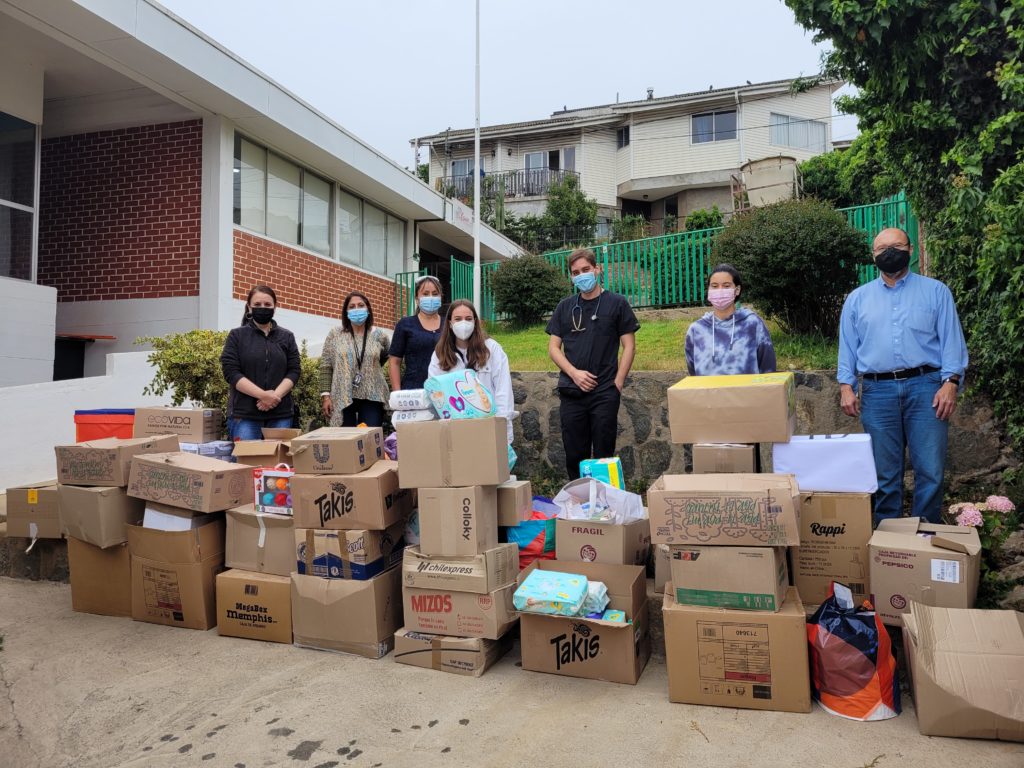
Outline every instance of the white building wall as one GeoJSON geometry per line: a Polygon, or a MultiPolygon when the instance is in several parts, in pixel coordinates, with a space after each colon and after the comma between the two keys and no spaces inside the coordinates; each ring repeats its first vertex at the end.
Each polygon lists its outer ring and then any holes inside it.
{"type": "MultiPolygon", "coordinates": [[[[581,186],[585,194],[595,199],[599,205],[616,207],[617,203],[616,174],[616,133],[614,129],[600,129],[602,130],[587,131],[583,137],[582,156],[581,186]]],[[[580,163],[579,154],[576,162],[580,163]]]]}
{"type": "Polygon", "coordinates": [[[622,148],[615,149],[614,166],[615,180],[616,184],[621,184],[626,182],[633,178],[633,156],[632,143],[622,148]]]}
{"type": "MultiPolygon", "coordinates": [[[[0,387],[4,387],[52,381],[55,345],[56,289],[10,278],[0,278],[0,303],[5,309],[4,329],[0,337],[0,387]]],[[[4,410],[9,408],[5,399],[4,410]]]]}
{"type": "MultiPolygon", "coordinates": [[[[692,139],[692,115],[688,113],[668,118],[653,119],[642,122],[635,118],[631,136],[634,147],[634,172],[632,178],[645,178],[706,171],[736,169],[739,165],[739,139],[693,144],[692,139]]],[[[733,107],[721,107],[722,111],[733,107]]]]}
{"type": "Polygon", "coordinates": [[[743,123],[746,128],[743,133],[743,162],[781,154],[794,157],[801,162],[821,152],[770,144],[769,115],[775,113],[820,121],[826,124],[825,150],[830,147],[831,137],[831,94],[828,88],[821,87],[796,95],[780,95],[768,99],[748,101],[742,104],[743,123]]]}
{"type": "Polygon", "coordinates": [[[74,411],[78,410],[108,408],[131,408],[170,403],[170,396],[145,396],[142,391],[153,379],[155,372],[146,359],[146,353],[109,355],[104,376],[3,388],[3,408],[0,412],[0,434],[19,438],[17,450],[9,451],[0,465],[0,491],[9,487],[56,478],[54,446],[75,442],[74,411]]]}

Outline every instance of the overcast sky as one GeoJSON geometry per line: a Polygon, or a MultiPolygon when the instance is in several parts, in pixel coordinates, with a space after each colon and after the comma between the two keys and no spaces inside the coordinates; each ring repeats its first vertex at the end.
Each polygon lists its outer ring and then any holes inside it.
{"type": "MultiPolygon", "coordinates": [[[[818,71],[822,47],[814,44],[780,0],[719,0],[710,4],[670,0],[518,0],[514,2],[482,1],[481,6],[481,125],[545,118],[554,110],[645,98],[648,86],[659,96],[813,74],[818,71]]],[[[409,139],[453,128],[474,126],[474,0],[441,0],[429,4],[403,0],[160,0],[166,7],[405,167],[413,163],[409,139]]],[[[850,116],[835,117],[833,138],[856,136],[856,120],[850,116]]]]}

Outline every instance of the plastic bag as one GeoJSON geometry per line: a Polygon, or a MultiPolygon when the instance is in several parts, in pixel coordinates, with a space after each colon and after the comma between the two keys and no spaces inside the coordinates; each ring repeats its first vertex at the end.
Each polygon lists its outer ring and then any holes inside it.
{"type": "Polygon", "coordinates": [[[609,522],[621,525],[635,520],[648,518],[639,495],[617,488],[593,478],[581,478],[566,484],[555,497],[554,502],[559,509],[558,517],[571,520],[585,520],[609,522]]]}
{"type": "Polygon", "coordinates": [[[397,433],[393,432],[385,438],[383,447],[386,456],[393,461],[397,461],[398,457],[398,450],[397,433]]]}
{"type": "Polygon", "coordinates": [[[557,509],[548,499],[541,497],[534,497],[531,519],[520,522],[517,526],[507,528],[508,543],[516,543],[519,549],[520,571],[526,568],[536,560],[555,560],[555,520],[557,509]]]}
{"type": "Polygon", "coordinates": [[[856,607],[849,587],[833,582],[830,594],[807,623],[813,696],[824,709],[832,714],[854,720],[869,721],[888,719],[897,716],[901,710],[899,680],[889,635],[880,618],[865,600],[865,608],[856,607]]]}

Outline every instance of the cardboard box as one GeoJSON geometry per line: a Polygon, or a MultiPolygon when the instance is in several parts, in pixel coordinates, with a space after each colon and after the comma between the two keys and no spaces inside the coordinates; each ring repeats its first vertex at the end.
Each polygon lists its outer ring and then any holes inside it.
{"type": "Polygon", "coordinates": [[[802,493],[800,499],[800,546],[791,548],[793,581],[806,605],[818,605],[828,597],[832,581],[836,581],[850,588],[858,605],[871,596],[869,572],[868,543],[872,535],[872,503],[870,493],[802,493]]]}
{"type": "Polygon", "coordinates": [[[282,463],[290,465],[290,443],[285,441],[264,439],[264,440],[235,441],[232,454],[238,463],[253,467],[265,467],[272,468],[282,463]]]}
{"type": "Polygon", "coordinates": [[[783,547],[672,546],[670,550],[671,566],[671,581],[675,587],[676,601],[681,604],[755,611],[778,611],[782,606],[789,584],[786,551],[783,547]]]}
{"type": "Polygon", "coordinates": [[[668,388],[667,399],[671,436],[673,443],[740,443],[787,442],[795,429],[795,379],[791,372],[748,375],[716,376],[689,376],[668,388]]]}
{"type": "Polygon", "coordinates": [[[1024,741],[1024,710],[1021,706],[1021,693],[1024,689],[1024,614],[1009,610],[975,610],[939,608],[912,603],[904,617],[903,636],[919,729],[923,735],[1024,741]]]}
{"type": "Polygon", "coordinates": [[[699,443],[692,446],[692,456],[693,474],[744,473],[754,473],[756,469],[756,453],[758,446],[750,444],[723,444],[699,443]]]}
{"type": "Polygon", "coordinates": [[[450,556],[472,555],[492,549],[498,544],[497,491],[494,486],[470,486],[458,488],[419,488],[418,493],[418,504],[420,528],[420,551],[427,555],[450,556]]]}
{"type": "Polygon", "coordinates": [[[374,463],[367,471],[352,475],[294,475],[291,479],[293,513],[296,527],[350,530],[385,530],[397,522],[406,520],[413,509],[413,491],[399,488],[397,463],[386,460],[374,463]]]}
{"type": "Polygon", "coordinates": [[[224,421],[222,412],[218,409],[210,409],[183,407],[147,407],[135,409],[133,432],[134,437],[143,437],[172,434],[178,437],[181,442],[204,443],[220,440],[224,432],[224,421]]]}
{"type": "Polygon", "coordinates": [[[480,554],[465,556],[431,556],[424,554],[416,546],[405,548],[403,560],[403,586],[426,589],[439,589],[482,594],[490,593],[504,586],[514,583],[519,572],[519,556],[518,545],[510,543],[498,545],[492,549],[480,554]]]}
{"type": "Polygon", "coordinates": [[[223,511],[249,501],[252,493],[251,468],[213,458],[178,452],[139,455],[132,460],[128,493],[133,496],[197,512],[223,511]]]}
{"type": "Polygon", "coordinates": [[[646,565],[650,552],[650,521],[646,519],[632,521],[623,525],[597,521],[556,519],[556,559],[562,561],[576,561],[634,565],[646,565]]]}
{"type": "Polygon", "coordinates": [[[384,458],[383,447],[383,433],[380,427],[367,428],[351,427],[324,427],[291,439],[291,462],[295,473],[312,474],[347,475],[355,474],[371,468],[376,462],[384,458]]]}
{"type": "Polygon", "coordinates": [[[232,569],[219,573],[216,580],[217,627],[219,635],[290,644],[292,640],[291,583],[290,577],[232,569]]]}
{"type": "Polygon", "coordinates": [[[9,488],[6,493],[7,507],[7,536],[34,539],[63,539],[63,531],[59,516],[58,488],[56,482],[51,480],[39,483],[9,488]]]}
{"type": "Polygon", "coordinates": [[[206,524],[215,519],[222,519],[215,513],[199,513],[173,506],[156,502],[149,501],[144,503],[144,514],[142,524],[147,529],[166,531],[186,531],[206,524]]]}
{"type": "Polygon", "coordinates": [[[609,608],[624,611],[629,624],[526,612],[520,612],[522,665],[527,670],[628,684],[637,682],[650,656],[649,611],[647,601],[645,568],[640,566],[581,562],[537,561],[522,573],[520,581],[535,568],[579,574],[591,580],[604,582],[608,589],[609,608]]]}
{"type": "Polygon", "coordinates": [[[648,505],[652,542],[670,544],[698,544],[766,546],[799,545],[799,490],[792,475],[734,473],[732,474],[664,475],[657,479],[648,491],[648,505]]]}
{"type": "Polygon", "coordinates": [[[670,549],[668,545],[660,544],[652,545],[653,558],[654,560],[654,591],[660,594],[664,592],[665,584],[671,580],[671,572],[670,549]]]}
{"type": "Polygon", "coordinates": [[[406,586],[402,588],[406,629],[432,634],[482,638],[496,640],[506,633],[519,620],[511,600],[517,584],[513,583],[486,594],[481,594],[435,589],[423,589],[406,586]]]}
{"type": "Polygon", "coordinates": [[[292,516],[257,513],[250,504],[226,511],[226,532],[225,563],[228,568],[285,576],[289,576],[296,568],[294,530],[292,516]]]}
{"type": "Polygon", "coordinates": [[[911,600],[928,606],[965,609],[974,607],[980,576],[981,545],[976,528],[923,523],[919,518],[886,519],[880,523],[869,541],[870,582],[876,611],[886,624],[900,627],[911,600]]]}
{"type": "Polygon", "coordinates": [[[292,573],[291,579],[292,619],[295,645],[354,654],[374,659],[385,656],[393,647],[394,633],[402,624],[401,580],[400,569],[393,568],[369,580],[347,580],[329,579],[292,573]]]}
{"type": "Polygon", "coordinates": [[[129,471],[132,458],[138,455],[179,451],[178,437],[166,434],[158,437],[146,437],[126,439],[111,437],[55,447],[58,478],[60,484],[107,486],[127,486],[129,479],[129,471]]]}
{"type": "Polygon", "coordinates": [[[294,529],[293,570],[304,575],[312,575],[327,578],[354,579],[369,579],[401,562],[404,545],[404,523],[398,522],[385,531],[304,529],[294,529]]]}
{"type": "Polygon", "coordinates": [[[132,618],[138,621],[203,630],[216,626],[215,576],[223,569],[225,525],[221,519],[188,531],[170,532],[147,529],[138,525],[128,525],[128,545],[131,556],[132,580],[132,618]]]}
{"type": "Polygon", "coordinates": [[[127,542],[126,525],[136,523],[142,520],[145,504],[143,500],[128,496],[125,489],[121,487],[81,486],[58,485],[58,498],[60,521],[67,535],[101,548],[109,547],[127,542]]]}
{"type": "Polygon", "coordinates": [[[426,634],[403,628],[394,635],[394,660],[399,663],[472,677],[479,677],[512,647],[512,634],[507,633],[497,640],[478,638],[466,638],[426,634]]]}
{"type": "Polygon", "coordinates": [[[404,488],[429,488],[503,484],[509,479],[509,467],[506,422],[502,416],[477,419],[403,423],[396,426],[400,445],[399,462],[400,485],[404,488]]]}
{"type": "Polygon", "coordinates": [[[532,486],[529,480],[510,480],[497,486],[498,525],[502,527],[513,527],[518,525],[520,521],[528,520],[532,513],[532,486]]]}
{"type": "Polygon", "coordinates": [[[269,428],[265,427],[260,430],[264,440],[279,440],[288,443],[294,438],[303,434],[302,429],[288,428],[269,428]]]}
{"type": "Polygon", "coordinates": [[[802,713],[811,712],[811,700],[805,612],[796,589],[791,587],[779,613],[763,613],[680,605],[675,598],[675,587],[669,582],[664,593],[663,614],[670,702],[802,713]]]}
{"type": "Polygon", "coordinates": [[[118,544],[104,549],[68,536],[68,561],[73,611],[110,616],[130,617],[132,610],[132,589],[130,556],[127,544],[118,544]]]}

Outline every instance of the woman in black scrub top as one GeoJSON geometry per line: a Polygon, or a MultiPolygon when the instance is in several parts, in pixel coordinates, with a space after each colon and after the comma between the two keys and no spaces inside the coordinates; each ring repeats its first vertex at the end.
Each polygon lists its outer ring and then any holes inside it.
{"type": "Polygon", "coordinates": [[[415,296],[418,310],[417,314],[401,318],[396,324],[389,351],[389,374],[392,391],[415,389],[421,389],[428,376],[428,368],[431,356],[438,342],[442,325],[440,311],[442,299],[441,283],[436,277],[426,275],[418,278],[415,284],[415,296]],[[404,361],[404,372],[401,367],[404,361]]]}

